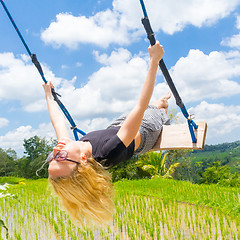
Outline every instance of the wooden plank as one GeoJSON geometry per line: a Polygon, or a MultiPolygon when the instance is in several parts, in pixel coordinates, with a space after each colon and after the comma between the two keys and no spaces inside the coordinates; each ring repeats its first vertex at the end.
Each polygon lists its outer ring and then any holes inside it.
{"type": "Polygon", "coordinates": [[[206,122],[200,122],[196,123],[198,125],[198,129],[194,129],[195,135],[197,139],[197,143],[192,143],[192,139],[190,133],[187,122],[186,124],[184,124],[164,125],[158,141],[152,150],[153,151],[161,150],[180,149],[198,149],[200,150],[204,148],[205,138],[206,138],[207,124],[206,122]]]}

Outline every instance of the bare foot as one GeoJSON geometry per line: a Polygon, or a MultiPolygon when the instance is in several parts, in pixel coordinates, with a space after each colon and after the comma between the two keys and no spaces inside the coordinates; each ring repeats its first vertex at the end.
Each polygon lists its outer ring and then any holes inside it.
{"type": "Polygon", "coordinates": [[[157,106],[158,109],[165,109],[165,110],[167,114],[168,106],[168,100],[170,99],[171,95],[171,94],[169,91],[165,96],[161,98],[157,101],[153,103],[153,105],[157,106]]]}

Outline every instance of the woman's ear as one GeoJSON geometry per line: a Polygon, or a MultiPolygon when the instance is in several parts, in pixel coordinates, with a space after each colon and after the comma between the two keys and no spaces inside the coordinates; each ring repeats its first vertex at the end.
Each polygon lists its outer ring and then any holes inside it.
{"type": "Polygon", "coordinates": [[[85,166],[87,163],[87,158],[85,154],[83,153],[81,153],[80,156],[80,163],[85,166]]]}

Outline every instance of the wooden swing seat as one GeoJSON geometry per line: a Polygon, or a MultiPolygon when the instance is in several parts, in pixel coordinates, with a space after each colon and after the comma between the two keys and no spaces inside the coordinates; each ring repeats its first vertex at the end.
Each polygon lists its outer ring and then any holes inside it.
{"type": "Polygon", "coordinates": [[[201,150],[204,148],[205,138],[206,138],[207,124],[206,122],[197,122],[196,124],[198,125],[198,129],[194,129],[195,134],[197,141],[198,142],[194,143],[193,144],[187,122],[186,124],[184,124],[164,125],[158,140],[156,144],[153,148],[152,151],[164,150],[177,149],[196,149],[201,150]]]}

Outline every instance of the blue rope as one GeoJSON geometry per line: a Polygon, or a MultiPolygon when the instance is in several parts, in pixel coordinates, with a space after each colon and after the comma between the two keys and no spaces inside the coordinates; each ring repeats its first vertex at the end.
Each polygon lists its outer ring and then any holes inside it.
{"type": "MultiPolygon", "coordinates": [[[[14,27],[18,35],[27,51],[32,60],[33,64],[35,65],[43,80],[46,85],[47,81],[48,80],[46,80],[41,66],[38,60],[37,59],[36,54],[32,54],[22,35],[19,30],[11,15],[6,6],[3,0],[0,0],[1,3],[10,20],[14,27]]],[[[54,91],[54,89],[52,89],[52,94],[55,100],[63,112],[65,116],[68,120],[71,125],[71,128],[73,131],[74,136],[76,141],[79,140],[78,133],[83,134],[81,135],[86,135],[86,133],[79,129],[77,127],[69,112],[67,110],[63,104],[59,99],[58,96],[60,96],[59,94],[54,91]]]]}
{"type": "MultiPolygon", "coordinates": [[[[162,58],[159,63],[159,66],[176,100],[176,103],[180,108],[183,114],[187,120],[191,136],[193,144],[194,143],[198,142],[197,141],[194,131],[194,129],[197,129],[198,127],[194,121],[192,120],[185,107],[181,99],[175,86],[169,73],[163,60],[162,58]]],[[[142,20],[142,23],[145,29],[149,40],[152,46],[153,45],[157,42],[156,41],[154,35],[154,33],[151,27],[143,0],[140,0],[140,3],[143,11],[144,17],[142,20]]]]}
{"type": "Polygon", "coordinates": [[[140,3],[143,11],[144,17],[148,17],[147,14],[144,2],[142,1],[144,0],[140,0],[140,3]]]}

